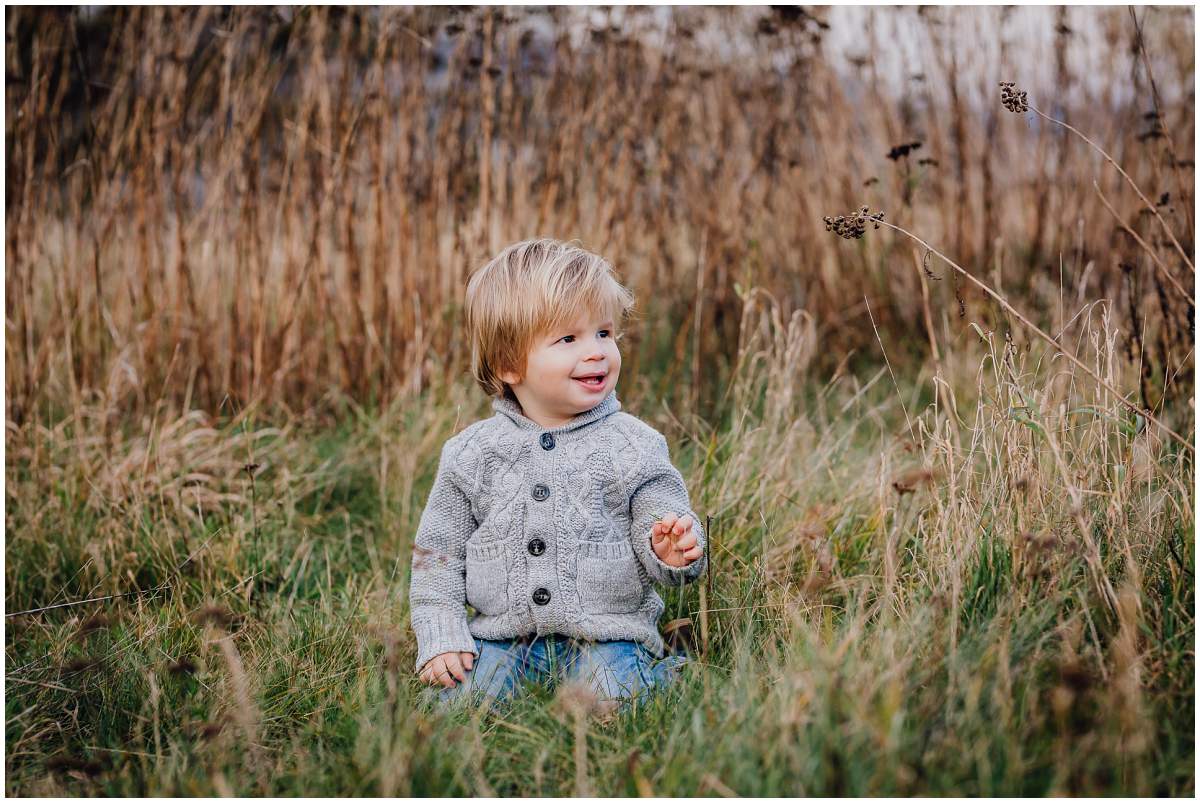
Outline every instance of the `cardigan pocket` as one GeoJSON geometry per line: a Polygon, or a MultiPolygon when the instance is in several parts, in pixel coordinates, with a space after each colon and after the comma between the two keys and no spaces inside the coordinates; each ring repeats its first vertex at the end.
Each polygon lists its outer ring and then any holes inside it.
{"type": "Polygon", "coordinates": [[[468,542],[466,546],[466,601],[482,615],[496,615],[506,612],[508,608],[508,575],[504,542],[493,542],[481,545],[468,542]]]}
{"type": "Polygon", "coordinates": [[[582,541],[577,543],[577,586],[582,612],[601,614],[634,612],[640,608],[645,598],[646,589],[639,574],[637,560],[628,541],[612,541],[600,542],[582,541]]]}

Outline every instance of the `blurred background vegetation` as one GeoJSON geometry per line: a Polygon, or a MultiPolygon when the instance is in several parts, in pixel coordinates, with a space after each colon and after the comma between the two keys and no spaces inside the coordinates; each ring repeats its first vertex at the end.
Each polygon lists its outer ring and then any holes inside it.
{"type": "MultiPolygon", "coordinates": [[[[1193,307],[1163,287],[1149,256],[1103,207],[1094,183],[1173,271],[1184,270],[1161,229],[1102,157],[1061,128],[1009,114],[1000,106],[998,81],[1015,80],[1043,110],[1091,133],[1153,198],[1192,251],[1194,91],[1190,9],[1124,9],[808,11],[801,7],[705,9],[222,8],[66,8],[16,9],[8,16],[7,115],[8,413],[18,423],[37,405],[93,394],[122,409],[145,409],[160,395],[212,410],[228,399],[304,409],[334,391],[375,403],[424,388],[431,374],[462,375],[464,354],[458,312],[468,272],[510,241],[543,235],[573,238],[606,255],[639,298],[643,324],[633,327],[626,385],[689,383],[688,405],[709,412],[730,373],[742,315],[738,288],[761,287],[779,300],[785,315],[800,308],[816,317],[822,367],[877,355],[868,308],[899,359],[923,357],[926,339],[912,243],[885,233],[848,246],[827,235],[821,219],[870,204],[990,281],[1052,333],[1063,330],[1073,299],[1105,297],[1128,332],[1125,358],[1140,365],[1144,404],[1187,393],[1193,307]]],[[[962,337],[969,319],[991,326],[1002,318],[982,294],[949,276],[931,286],[939,336],[962,337]]]]}

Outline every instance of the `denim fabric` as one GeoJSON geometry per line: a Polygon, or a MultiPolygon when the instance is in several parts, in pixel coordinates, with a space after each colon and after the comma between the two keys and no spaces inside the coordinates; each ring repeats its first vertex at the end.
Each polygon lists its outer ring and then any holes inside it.
{"type": "Polygon", "coordinates": [[[602,700],[620,700],[623,706],[651,691],[667,687],[677,679],[680,669],[687,659],[684,655],[670,655],[658,660],[641,643],[630,640],[593,641],[553,635],[493,640],[473,638],[479,655],[463,681],[450,688],[425,689],[427,699],[435,693],[440,704],[449,704],[461,698],[486,696],[490,701],[510,699],[518,693],[523,682],[550,683],[573,681],[585,684],[602,700]]]}

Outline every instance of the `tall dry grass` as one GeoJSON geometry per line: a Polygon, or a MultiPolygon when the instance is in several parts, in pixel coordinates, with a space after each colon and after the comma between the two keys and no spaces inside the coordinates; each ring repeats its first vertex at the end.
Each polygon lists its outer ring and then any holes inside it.
{"type": "MultiPolygon", "coordinates": [[[[1158,90],[1192,85],[1188,9],[1145,9],[1136,28],[1125,9],[1046,13],[1044,25],[1057,25],[1055,71],[1032,72],[1021,56],[1030,34],[1001,11],[907,10],[873,14],[850,53],[829,46],[828,23],[801,11],[678,10],[658,42],[650,11],[631,10],[622,25],[598,11],[580,28],[574,10],[324,9],[112,9],[87,16],[68,10],[16,9],[8,16],[7,165],[8,418],[21,422],[46,405],[100,398],[120,411],[148,411],[158,397],[212,411],[260,401],[298,412],[336,392],[376,403],[426,387],[432,374],[454,375],[464,363],[456,316],[467,272],[509,241],[540,234],[574,237],[610,257],[642,302],[647,324],[627,372],[635,381],[690,382],[694,409],[710,409],[733,362],[740,309],[736,286],[761,286],[817,319],[826,369],[842,352],[872,349],[867,302],[885,336],[922,328],[907,243],[884,238],[851,252],[823,236],[821,215],[867,202],[935,241],[1057,333],[1069,297],[1112,297],[1128,334],[1126,356],[1143,370],[1142,403],[1153,408],[1190,378],[1191,306],[1172,294],[1135,235],[1185,284],[1177,252],[1119,175],[1059,128],[1003,114],[994,82],[1017,77],[1056,115],[1091,133],[1145,188],[1190,254],[1194,171],[1183,144],[1194,136],[1194,102],[1186,92],[1158,90]],[[901,22],[926,46],[916,60],[888,58],[901,22]],[[1071,59],[1097,49],[1108,53],[1110,74],[1075,75],[1071,59]],[[640,369],[642,353],[675,357],[666,376],[651,378],[640,369]],[[743,53],[722,58],[712,39],[744,43],[743,53]],[[898,63],[909,72],[892,92],[883,74],[898,63]],[[1099,192],[1109,198],[1133,237],[1105,211],[1099,192]]],[[[986,299],[952,280],[930,286],[951,326],[956,305],[978,320],[996,316],[986,299]]]]}

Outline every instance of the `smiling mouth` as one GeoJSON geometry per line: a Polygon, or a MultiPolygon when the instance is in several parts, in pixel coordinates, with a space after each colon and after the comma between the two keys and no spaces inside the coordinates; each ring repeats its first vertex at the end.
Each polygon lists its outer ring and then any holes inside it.
{"type": "Polygon", "coordinates": [[[572,377],[574,379],[589,387],[598,387],[602,386],[607,376],[589,376],[587,377],[572,377]]]}

